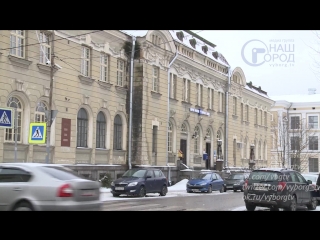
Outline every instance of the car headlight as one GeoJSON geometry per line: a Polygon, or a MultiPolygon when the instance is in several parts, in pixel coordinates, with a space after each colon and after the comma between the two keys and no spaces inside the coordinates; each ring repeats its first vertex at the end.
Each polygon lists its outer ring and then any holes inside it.
{"type": "Polygon", "coordinates": [[[129,186],[135,186],[139,183],[137,182],[132,182],[127,185],[129,186]]]}
{"type": "Polygon", "coordinates": [[[206,185],[208,183],[202,183],[199,185],[206,185]]]}
{"type": "Polygon", "coordinates": [[[114,182],[111,182],[111,186],[114,186],[115,185],[114,182]]]}

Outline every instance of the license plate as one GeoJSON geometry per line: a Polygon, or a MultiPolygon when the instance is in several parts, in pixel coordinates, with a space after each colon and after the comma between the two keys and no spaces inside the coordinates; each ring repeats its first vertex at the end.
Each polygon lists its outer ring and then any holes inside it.
{"type": "Polygon", "coordinates": [[[200,190],[196,189],[191,190],[194,192],[200,192],[200,190]]]}
{"type": "Polygon", "coordinates": [[[124,190],[124,187],[115,187],[115,190],[124,190]]]}
{"type": "Polygon", "coordinates": [[[82,196],[94,196],[95,195],[94,191],[86,191],[82,193],[82,196]]]}

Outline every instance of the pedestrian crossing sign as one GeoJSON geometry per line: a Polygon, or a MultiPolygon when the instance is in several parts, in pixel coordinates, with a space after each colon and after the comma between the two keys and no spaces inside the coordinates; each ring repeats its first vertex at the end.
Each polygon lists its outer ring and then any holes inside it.
{"type": "Polygon", "coordinates": [[[14,128],[14,112],[12,108],[0,108],[0,128],[14,128]]]}
{"type": "Polygon", "coordinates": [[[44,144],[46,141],[46,123],[30,123],[29,141],[30,144],[44,144]]]}

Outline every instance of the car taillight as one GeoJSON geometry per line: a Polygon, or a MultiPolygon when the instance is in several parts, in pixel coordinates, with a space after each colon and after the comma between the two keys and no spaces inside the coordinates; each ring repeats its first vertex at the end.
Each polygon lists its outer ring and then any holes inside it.
{"type": "Polygon", "coordinates": [[[72,197],[73,195],[73,191],[70,185],[69,184],[65,184],[63,185],[60,187],[59,187],[57,196],[60,197],[72,197]]]}
{"type": "Polygon", "coordinates": [[[279,182],[278,185],[278,191],[283,191],[286,186],[286,182],[279,182]]]}
{"type": "Polygon", "coordinates": [[[246,189],[248,185],[248,180],[245,180],[244,187],[244,189],[246,189]]]}

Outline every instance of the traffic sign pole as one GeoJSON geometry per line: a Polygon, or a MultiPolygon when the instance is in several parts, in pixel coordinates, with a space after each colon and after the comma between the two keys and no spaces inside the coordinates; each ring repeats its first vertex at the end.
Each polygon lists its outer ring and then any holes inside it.
{"type": "Polygon", "coordinates": [[[14,157],[16,163],[17,161],[17,108],[14,108],[14,132],[15,142],[14,153],[14,157]]]}

